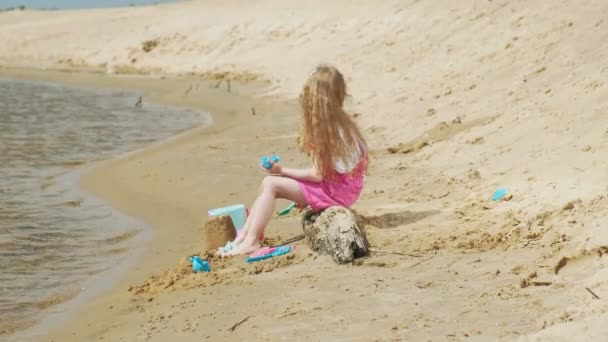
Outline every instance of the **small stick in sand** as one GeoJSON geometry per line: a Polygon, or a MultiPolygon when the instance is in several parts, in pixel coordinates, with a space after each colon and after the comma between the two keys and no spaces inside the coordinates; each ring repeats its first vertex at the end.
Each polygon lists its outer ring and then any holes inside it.
{"type": "Polygon", "coordinates": [[[378,253],[386,254],[390,254],[406,256],[415,257],[421,257],[423,256],[414,254],[397,252],[389,251],[384,251],[373,247],[368,249],[370,250],[370,251],[378,253]]]}
{"type": "Polygon", "coordinates": [[[437,197],[437,199],[439,199],[447,197],[450,193],[449,191],[445,191],[447,192],[437,197]]]}
{"type": "Polygon", "coordinates": [[[143,100],[141,96],[138,99],[138,100],[135,105],[136,108],[141,108],[143,104],[143,100]]]}
{"type": "Polygon", "coordinates": [[[228,331],[231,332],[235,331],[236,328],[248,320],[252,316],[247,316],[246,318],[236,323],[230,328],[229,327],[228,331]]]}
{"type": "Polygon", "coordinates": [[[540,282],[532,282],[532,285],[537,286],[548,286],[552,285],[552,282],[542,281],[538,281],[540,282]]]}
{"type": "Polygon", "coordinates": [[[253,116],[257,115],[256,114],[255,108],[253,107],[251,107],[251,111],[253,116]]]}
{"type": "Polygon", "coordinates": [[[188,89],[186,91],[184,95],[185,96],[186,96],[192,91],[193,87],[193,86],[194,85],[190,84],[188,89]]]}
{"type": "Polygon", "coordinates": [[[433,256],[428,256],[430,257],[420,259],[418,262],[407,267],[411,268],[415,267],[421,264],[426,261],[430,260],[433,256]]]}
{"type": "Polygon", "coordinates": [[[231,92],[231,81],[228,79],[226,80],[227,84],[227,92],[231,92]]]}
{"type": "Polygon", "coordinates": [[[305,239],[305,235],[299,235],[292,238],[283,241],[279,244],[284,245],[292,244],[294,243],[305,239]]]}
{"type": "Polygon", "coordinates": [[[585,289],[596,299],[600,299],[599,296],[598,296],[590,289],[586,287],[585,289]]]}

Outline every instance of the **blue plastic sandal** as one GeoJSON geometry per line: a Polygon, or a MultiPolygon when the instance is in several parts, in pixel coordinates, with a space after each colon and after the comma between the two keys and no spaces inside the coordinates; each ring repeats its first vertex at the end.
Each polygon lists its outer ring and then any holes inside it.
{"type": "Polygon", "coordinates": [[[286,246],[280,246],[270,250],[272,251],[269,253],[258,256],[249,257],[245,260],[249,263],[255,262],[268,259],[274,257],[286,254],[290,252],[294,247],[295,246],[288,245],[286,246]]]}

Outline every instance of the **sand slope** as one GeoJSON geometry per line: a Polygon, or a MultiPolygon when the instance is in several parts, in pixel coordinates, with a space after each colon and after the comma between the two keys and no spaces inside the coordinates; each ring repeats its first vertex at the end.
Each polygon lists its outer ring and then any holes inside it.
{"type": "MultiPolygon", "coordinates": [[[[317,62],[332,62],[346,73],[352,97],[349,106],[365,130],[374,149],[375,162],[359,210],[367,216],[370,239],[379,249],[416,255],[377,254],[359,266],[339,267],[326,260],[299,255],[297,264],[259,275],[242,272],[241,280],[206,292],[219,304],[256,294],[241,306],[230,304],[220,310],[205,311],[200,295],[189,290],[160,296],[158,305],[127,317],[143,322],[183,299],[181,317],[196,313],[194,321],[204,327],[182,336],[184,340],[209,336],[221,338],[308,336],[312,338],[461,339],[466,337],[541,340],[606,337],[603,322],[608,310],[602,302],[608,294],[608,272],[605,266],[608,240],[604,225],[608,218],[607,176],[608,117],[608,4],[604,1],[382,1],[287,1],[265,0],[249,4],[239,1],[197,1],[152,7],[68,12],[16,12],[0,14],[0,65],[13,66],[96,69],[118,73],[190,74],[204,79],[227,78],[244,81],[264,81],[258,93],[273,101],[294,99],[302,82],[317,62]],[[495,189],[506,185],[513,199],[496,203],[489,200],[495,189]],[[249,315],[254,316],[233,333],[209,328],[227,326],[249,315]],[[278,282],[288,301],[268,288],[278,282]],[[585,288],[592,289],[601,299],[594,299],[585,288]]],[[[295,117],[273,111],[284,127],[269,117],[249,127],[279,135],[295,133],[295,117]]],[[[258,140],[247,147],[248,154],[273,145],[281,153],[296,154],[286,147],[294,141],[280,138],[271,145],[258,140]]],[[[178,323],[160,323],[150,337],[162,341],[178,323]]],[[[223,148],[236,152],[242,144],[234,131],[225,137],[223,148]]],[[[193,218],[196,198],[187,196],[178,200],[193,218]]],[[[162,169],[161,158],[173,158],[159,150],[148,165],[162,169]]],[[[113,329],[114,336],[135,336],[131,326],[113,329]]],[[[202,136],[186,145],[191,150],[206,140],[202,136]]],[[[131,166],[128,178],[137,183],[137,170],[131,166]]],[[[148,189],[144,192],[161,194],[161,189],[148,189]]],[[[179,157],[180,146],[169,149],[179,157]]],[[[174,249],[175,260],[184,255],[174,249]]],[[[193,162],[184,168],[202,167],[193,162]]]]}

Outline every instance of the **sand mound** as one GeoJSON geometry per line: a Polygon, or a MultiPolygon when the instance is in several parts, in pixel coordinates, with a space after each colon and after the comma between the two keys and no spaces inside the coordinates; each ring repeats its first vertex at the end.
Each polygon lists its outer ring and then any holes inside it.
{"type": "Polygon", "coordinates": [[[435,244],[443,246],[442,248],[454,248],[486,251],[497,248],[504,250],[523,248],[531,246],[554,248],[552,253],[558,253],[575,235],[577,228],[585,226],[583,217],[590,215],[608,207],[608,202],[603,195],[588,201],[576,200],[570,201],[553,209],[542,209],[537,213],[524,210],[506,210],[499,211],[498,204],[492,202],[473,200],[461,207],[453,210],[457,221],[472,227],[480,226],[484,229],[471,229],[462,234],[436,239],[435,244]]]}
{"type": "Polygon", "coordinates": [[[259,274],[263,272],[271,272],[277,269],[284,268],[296,263],[302,262],[304,258],[299,258],[294,254],[289,254],[284,257],[276,258],[272,258],[258,263],[253,265],[252,268],[249,272],[249,274],[259,274]]]}
{"type": "Polygon", "coordinates": [[[211,218],[204,223],[202,230],[203,249],[211,252],[225,245],[229,241],[233,241],[236,236],[236,231],[230,216],[222,216],[211,218]]]}
{"type": "Polygon", "coordinates": [[[206,273],[194,273],[189,258],[183,258],[179,260],[175,268],[166,271],[161,274],[153,276],[146,280],[143,284],[129,287],[128,291],[137,296],[142,295],[153,295],[171,292],[181,289],[187,289],[213,286],[221,284],[229,284],[233,282],[247,282],[247,277],[253,275],[270,272],[280,269],[302,262],[305,258],[292,252],[286,255],[272,258],[252,264],[248,264],[243,261],[244,257],[223,258],[209,253],[203,253],[199,255],[203,259],[208,260],[211,266],[212,272],[206,273]]]}
{"type": "Polygon", "coordinates": [[[174,269],[168,270],[161,274],[152,276],[141,285],[129,287],[129,291],[135,295],[148,294],[156,294],[164,292],[171,292],[177,289],[186,289],[190,288],[212,286],[227,281],[233,273],[237,273],[241,270],[237,268],[230,268],[231,263],[229,259],[217,257],[209,253],[200,254],[200,257],[209,261],[213,272],[205,273],[194,273],[189,258],[181,258],[178,262],[174,269]]]}
{"type": "MultiPolygon", "coordinates": [[[[397,153],[404,153],[404,154],[416,152],[429,145],[446,140],[450,139],[458,134],[466,131],[474,127],[486,125],[494,121],[497,117],[482,118],[463,123],[462,118],[457,117],[449,124],[443,121],[438,124],[430,130],[424,133],[423,135],[405,143],[401,143],[396,146],[387,148],[387,151],[392,154],[397,153]]],[[[475,141],[476,144],[480,143],[478,137],[475,141]]]]}

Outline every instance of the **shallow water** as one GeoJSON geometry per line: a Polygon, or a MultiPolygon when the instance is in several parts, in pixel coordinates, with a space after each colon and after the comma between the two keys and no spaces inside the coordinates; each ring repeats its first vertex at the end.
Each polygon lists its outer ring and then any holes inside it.
{"type": "Polygon", "coordinates": [[[43,9],[72,9],[93,8],[116,7],[136,6],[145,5],[152,5],[162,3],[176,2],[179,0],[89,0],[85,1],[79,0],[3,0],[0,4],[0,9],[11,8],[19,8],[20,6],[24,6],[28,8],[43,9]]]}
{"type": "Polygon", "coordinates": [[[0,200],[0,338],[35,323],[55,304],[71,299],[79,294],[85,281],[92,276],[108,270],[128,256],[138,235],[145,229],[141,223],[120,215],[98,200],[79,191],[75,186],[82,165],[116,156],[145,146],[206,122],[208,117],[193,110],[145,104],[141,109],[134,107],[140,93],[86,89],[45,83],[0,79],[0,200]]]}

